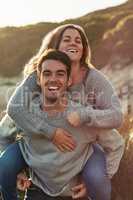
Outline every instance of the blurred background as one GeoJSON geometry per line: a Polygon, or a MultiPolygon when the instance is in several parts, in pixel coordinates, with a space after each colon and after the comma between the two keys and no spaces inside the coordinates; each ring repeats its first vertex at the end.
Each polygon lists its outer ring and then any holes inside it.
{"type": "Polygon", "coordinates": [[[67,23],[73,23],[81,25],[84,28],[89,40],[92,52],[92,64],[98,69],[107,75],[113,84],[120,98],[125,119],[123,125],[119,130],[124,137],[126,142],[125,154],[124,154],[119,171],[112,180],[113,186],[112,200],[133,200],[133,151],[133,38],[133,0],[123,1],[103,1],[93,0],[83,1],[85,0],[62,1],[58,0],[53,2],[49,0],[49,6],[48,2],[39,0],[34,2],[34,0],[25,2],[25,0],[20,2],[14,0],[10,2],[5,1],[1,1],[0,14],[0,119],[5,108],[10,96],[15,88],[17,83],[21,81],[23,77],[22,73],[24,66],[32,56],[36,53],[40,46],[43,38],[48,32],[59,25],[67,23]],[[58,7],[60,6],[64,6],[64,10],[58,7]]]}

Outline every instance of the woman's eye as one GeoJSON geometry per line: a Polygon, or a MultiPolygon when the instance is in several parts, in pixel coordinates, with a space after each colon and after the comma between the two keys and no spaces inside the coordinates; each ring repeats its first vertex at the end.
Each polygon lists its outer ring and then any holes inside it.
{"type": "Polygon", "coordinates": [[[62,41],[66,42],[69,42],[69,39],[65,39],[62,41]]]}
{"type": "Polygon", "coordinates": [[[81,40],[77,40],[76,43],[81,44],[81,40]]]}

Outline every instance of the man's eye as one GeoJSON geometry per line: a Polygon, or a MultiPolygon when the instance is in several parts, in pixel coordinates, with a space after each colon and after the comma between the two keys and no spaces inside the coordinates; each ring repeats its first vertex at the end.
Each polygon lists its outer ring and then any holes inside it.
{"type": "Polygon", "coordinates": [[[58,76],[64,76],[64,73],[58,73],[58,76]]]}

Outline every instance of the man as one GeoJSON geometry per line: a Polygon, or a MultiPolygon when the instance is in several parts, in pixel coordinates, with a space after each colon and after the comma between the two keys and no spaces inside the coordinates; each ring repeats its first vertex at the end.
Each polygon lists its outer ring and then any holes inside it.
{"type": "MultiPolygon", "coordinates": [[[[42,96],[45,97],[43,100],[44,105],[42,105],[42,109],[46,109],[46,112],[50,113],[50,115],[53,113],[58,112],[56,111],[61,112],[65,109],[67,105],[67,101],[64,97],[64,93],[70,83],[70,81],[68,77],[70,74],[70,70],[71,70],[70,66],[71,64],[69,58],[61,52],[51,51],[49,54],[53,55],[53,60],[49,60],[49,59],[44,62],[47,67],[44,71],[43,66],[39,73],[39,66],[38,69],[38,83],[40,86],[42,90],[42,96]],[[65,59],[64,64],[62,63],[63,59],[65,59]],[[55,71],[53,70],[53,66],[55,66],[55,71]],[[66,69],[66,65],[67,67],[69,69],[66,69]],[[58,81],[56,80],[54,79],[58,79],[58,81]],[[57,65],[57,70],[56,68],[57,65]]],[[[9,116],[6,115],[2,120],[0,125],[1,131],[1,145],[6,147],[8,145],[13,142],[15,133],[16,132],[16,128],[15,126],[9,117],[9,116]]],[[[19,174],[18,177],[18,186],[23,189],[27,188],[30,184],[29,182],[24,175],[25,174],[19,174]]],[[[86,192],[85,188],[83,184],[80,184],[73,188],[73,197],[76,193],[74,192],[78,191],[77,193],[81,192],[82,194],[86,192]]],[[[63,138],[61,135],[61,138],[57,131],[56,134],[53,139],[53,143],[57,144],[56,143],[56,140],[60,140],[60,142],[62,142],[63,138]]],[[[68,144],[72,151],[73,145],[73,144],[69,138],[71,138],[71,135],[68,135],[68,144]]],[[[61,148],[58,144],[58,148],[63,151],[62,146],[61,148]]],[[[40,60],[40,67],[41,65],[42,64],[40,60]]],[[[64,138],[65,140],[65,135],[64,138]]],[[[34,196],[34,191],[33,194],[34,196]]],[[[33,195],[32,198],[33,200],[33,195]]]]}
{"type": "MultiPolygon", "coordinates": [[[[37,114],[38,109],[41,109],[44,114],[44,119],[50,124],[56,128],[60,127],[71,133],[68,137],[69,142],[69,138],[73,137],[75,142],[69,143],[68,141],[70,151],[64,153],[61,145],[56,146],[58,140],[62,144],[63,138],[62,134],[55,134],[50,137],[52,138],[47,137],[45,133],[43,134],[32,134],[31,132],[23,133],[23,138],[19,142],[19,146],[17,144],[17,149],[15,157],[20,160],[20,157],[24,156],[21,160],[21,164],[26,167],[27,165],[30,167],[30,171],[32,182],[40,188],[46,193],[50,196],[72,196],[77,199],[77,197],[71,190],[77,183],[79,178],[79,174],[83,171],[83,175],[82,179],[90,176],[89,171],[94,171],[95,164],[97,164],[97,173],[102,171],[100,167],[99,159],[103,162],[104,158],[102,150],[93,150],[92,142],[96,142],[96,134],[88,131],[88,126],[84,124],[79,127],[74,127],[70,125],[67,119],[68,114],[76,109],[75,108],[80,110],[82,106],[76,103],[72,102],[68,99],[66,94],[67,88],[71,83],[69,78],[70,74],[71,64],[69,59],[64,53],[57,51],[52,50],[47,52],[40,59],[38,65],[38,83],[41,89],[41,97],[40,95],[33,99],[32,103],[30,107],[32,113],[37,114]],[[97,154],[98,159],[98,163],[95,162],[95,154],[97,154]],[[90,169],[90,163],[92,163],[91,170],[90,169]],[[86,172],[84,172],[84,165],[86,169],[86,172]],[[19,156],[16,154],[19,150],[19,156]],[[20,153],[19,147],[21,151],[20,153]]],[[[105,194],[103,197],[99,197],[96,199],[105,200],[110,199],[110,184],[109,180],[106,175],[105,163],[101,164],[104,165],[102,175],[97,174],[96,178],[100,178],[100,185],[102,181],[102,187],[97,185],[97,195],[99,187],[103,190],[101,195],[105,194]]],[[[1,180],[3,180],[4,175],[6,175],[6,170],[1,167],[3,171],[3,175],[1,172],[1,180]]],[[[12,165],[19,167],[19,168],[16,174],[23,168],[17,164],[17,160],[16,158],[16,163],[12,165]]],[[[3,192],[8,186],[8,182],[4,185],[0,184],[4,187],[3,192]]],[[[89,183],[87,186],[87,180],[86,183],[87,190],[94,193],[94,191],[89,190],[89,183]]],[[[40,117],[40,124],[43,123],[43,119],[40,117]]],[[[11,187],[15,185],[10,183],[11,187]]],[[[1,166],[4,164],[1,161],[1,166]]],[[[13,180],[9,177],[10,181],[13,180]]],[[[12,192],[14,188],[13,189],[9,191],[12,192]]]]}

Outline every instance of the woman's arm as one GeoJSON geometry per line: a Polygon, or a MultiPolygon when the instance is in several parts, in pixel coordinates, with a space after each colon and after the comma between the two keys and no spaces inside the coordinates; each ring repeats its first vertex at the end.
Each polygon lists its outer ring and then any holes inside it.
{"type": "MultiPolygon", "coordinates": [[[[120,127],[123,118],[122,111],[122,110],[119,99],[116,93],[109,80],[99,71],[95,70],[93,73],[93,80],[92,82],[94,90],[95,100],[95,108],[91,109],[87,107],[84,112],[81,113],[81,117],[83,114],[83,121],[90,120],[89,125],[90,123],[90,126],[101,128],[116,128],[120,127]]],[[[89,84],[89,83],[90,82],[86,83],[89,84]]]]}
{"type": "Polygon", "coordinates": [[[45,134],[47,138],[52,139],[53,136],[56,130],[56,128],[49,125],[50,124],[45,123],[45,120],[42,120],[42,113],[38,112],[36,115],[31,112],[33,111],[29,109],[31,108],[30,103],[32,103],[33,98],[40,93],[39,88],[37,85],[37,77],[36,72],[33,72],[32,74],[25,79],[23,81],[16,89],[9,102],[7,108],[7,112],[9,115],[22,130],[27,133],[38,134],[45,134]]]}
{"type": "MultiPolygon", "coordinates": [[[[78,109],[77,110],[75,114],[71,113],[71,116],[69,116],[69,121],[71,124],[75,124],[78,125],[82,123],[87,123],[87,125],[91,127],[104,128],[117,128],[121,125],[122,121],[122,111],[119,99],[114,90],[111,84],[106,78],[103,74],[96,70],[94,70],[90,75],[86,81],[86,95],[90,95],[89,94],[88,90],[89,91],[93,90],[94,94],[95,102],[94,106],[82,106],[82,108],[78,109]],[[76,120],[78,121],[77,124],[76,124],[76,120]],[[77,117],[76,115],[77,112],[77,117]]],[[[85,102],[86,104],[90,102],[85,102]]],[[[86,97],[87,100],[87,96],[86,97]]]]}
{"type": "Polygon", "coordinates": [[[6,114],[2,119],[0,122],[0,152],[1,152],[9,145],[15,141],[16,136],[18,132],[14,122],[13,121],[10,117],[6,114]]]}
{"type": "Polygon", "coordinates": [[[42,134],[44,135],[53,142],[60,151],[73,151],[76,145],[74,139],[73,139],[71,134],[70,134],[65,130],[59,127],[60,128],[55,128],[55,127],[48,124],[46,120],[46,116],[44,112],[37,108],[36,112],[32,112],[32,105],[33,101],[32,100],[36,95],[40,94],[38,86],[37,85],[36,74],[35,72],[32,74],[26,79],[21,83],[21,85],[16,88],[16,90],[10,100],[7,107],[7,111],[9,115],[15,122],[25,133],[30,134],[42,134]]]}

